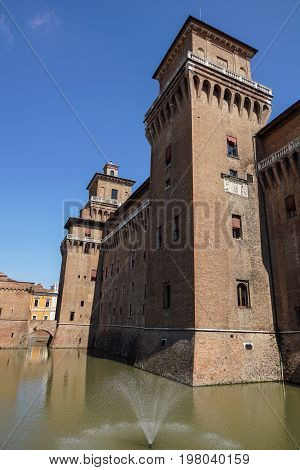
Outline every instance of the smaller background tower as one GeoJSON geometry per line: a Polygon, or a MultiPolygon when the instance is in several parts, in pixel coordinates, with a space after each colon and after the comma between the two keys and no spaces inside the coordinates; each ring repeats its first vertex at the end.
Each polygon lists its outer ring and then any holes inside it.
{"type": "Polygon", "coordinates": [[[86,188],[89,192],[89,199],[78,217],[70,217],[64,227],[68,232],[61,245],[62,261],[57,312],[58,328],[52,344],[52,348],[87,348],[89,342],[91,317],[98,266],[99,254],[101,247],[101,241],[105,223],[113,213],[130,196],[132,187],[135,181],[118,177],[119,166],[110,162],[105,165],[102,173],[96,173],[86,188]]]}

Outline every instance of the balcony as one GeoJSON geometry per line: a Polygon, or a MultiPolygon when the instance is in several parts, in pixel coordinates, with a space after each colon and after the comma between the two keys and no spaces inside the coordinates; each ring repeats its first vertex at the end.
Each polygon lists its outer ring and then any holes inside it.
{"type": "Polygon", "coordinates": [[[299,136],[277,151],[268,156],[264,159],[261,161],[257,163],[257,170],[259,171],[267,167],[276,163],[283,158],[292,152],[299,149],[300,145],[300,136],[299,136]]]}
{"type": "Polygon", "coordinates": [[[79,235],[69,234],[65,237],[65,239],[77,241],[81,242],[94,243],[99,244],[101,243],[101,239],[94,239],[90,237],[78,236],[79,235]]]}
{"type": "Polygon", "coordinates": [[[232,71],[222,67],[219,65],[209,60],[200,57],[196,55],[189,51],[188,52],[188,58],[209,68],[217,71],[229,77],[241,82],[266,94],[272,96],[272,89],[269,88],[255,81],[246,78],[232,71]]]}
{"type": "Polygon", "coordinates": [[[112,199],[108,199],[96,196],[91,196],[90,201],[96,203],[100,203],[107,204],[119,207],[123,204],[122,203],[117,201],[117,200],[112,199]]]}
{"type": "Polygon", "coordinates": [[[182,59],[178,66],[171,75],[168,81],[164,85],[159,95],[148,110],[145,115],[145,120],[149,114],[152,110],[176,75],[179,70],[185,63],[189,59],[206,67],[236,80],[248,86],[264,93],[269,96],[270,100],[272,97],[272,89],[269,88],[253,80],[248,79],[232,71],[222,67],[219,65],[209,60],[202,58],[188,50],[187,56],[182,59]]]}

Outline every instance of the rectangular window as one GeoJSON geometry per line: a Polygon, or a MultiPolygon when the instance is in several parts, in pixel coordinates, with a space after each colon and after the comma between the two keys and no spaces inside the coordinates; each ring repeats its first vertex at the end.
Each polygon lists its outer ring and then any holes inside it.
{"type": "Polygon", "coordinates": [[[230,157],[234,158],[238,158],[238,154],[237,139],[233,137],[229,136],[227,136],[227,156],[230,157]]]}
{"type": "Polygon", "coordinates": [[[2,308],[0,308],[0,317],[2,314],[2,308]]]}
{"type": "Polygon", "coordinates": [[[133,253],[131,256],[131,269],[134,269],[135,265],[135,256],[133,253]]]}
{"type": "Polygon", "coordinates": [[[48,308],[50,307],[50,301],[48,298],[45,303],[45,307],[48,308]]]}
{"type": "Polygon", "coordinates": [[[44,320],[48,320],[48,316],[46,314],[44,317],[44,320]]]}
{"type": "Polygon", "coordinates": [[[112,189],[111,194],[111,199],[116,200],[118,199],[118,190],[114,189],[112,189]]]}
{"type": "Polygon", "coordinates": [[[72,311],[70,313],[70,321],[74,321],[75,317],[75,313],[76,312],[72,311]]]}
{"type": "Polygon", "coordinates": [[[91,237],[91,229],[87,228],[85,230],[85,237],[89,237],[87,238],[91,237]]]}
{"type": "Polygon", "coordinates": [[[171,163],[172,157],[172,146],[171,144],[167,146],[165,152],[165,164],[167,168],[171,163]]]}
{"type": "Polygon", "coordinates": [[[238,172],[236,170],[230,169],[229,172],[229,176],[232,177],[238,177],[238,172]]]}
{"type": "Polygon", "coordinates": [[[96,281],[97,277],[97,271],[96,269],[92,269],[91,272],[91,281],[96,281]]]}
{"type": "Polygon", "coordinates": [[[296,312],[296,317],[298,326],[300,327],[300,307],[297,307],[295,308],[296,312]]]}
{"type": "Polygon", "coordinates": [[[217,63],[223,68],[228,69],[228,61],[225,59],[217,56],[217,63]]]}
{"type": "Polygon", "coordinates": [[[142,307],[142,315],[145,315],[145,304],[143,304],[142,307]]]}
{"type": "Polygon", "coordinates": [[[129,316],[132,316],[133,313],[132,308],[132,304],[129,304],[129,316]]]}
{"type": "Polygon", "coordinates": [[[35,320],[37,320],[37,316],[35,315],[33,315],[32,319],[35,320]]]}
{"type": "Polygon", "coordinates": [[[80,306],[83,307],[84,307],[84,301],[83,299],[80,303],[80,306]]]}
{"type": "Polygon", "coordinates": [[[34,302],[34,307],[38,307],[39,303],[39,299],[35,299],[34,302]]]}
{"type": "Polygon", "coordinates": [[[170,308],[171,296],[171,286],[169,282],[165,282],[163,288],[163,307],[164,309],[168,309],[170,308]]]}
{"type": "Polygon", "coordinates": [[[247,179],[248,183],[253,183],[253,175],[251,174],[247,174],[247,179]]]}
{"type": "Polygon", "coordinates": [[[232,234],[233,238],[238,239],[242,238],[242,227],[241,216],[237,215],[232,215],[232,234]]]}
{"type": "Polygon", "coordinates": [[[157,248],[161,248],[162,246],[162,226],[159,226],[157,229],[157,248]]]}
{"type": "Polygon", "coordinates": [[[174,222],[173,237],[173,241],[178,241],[180,237],[180,215],[176,215],[175,217],[174,215],[174,222]]]}
{"type": "Polygon", "coordinates": [[[245,281],[237,280],[237,298],[238,306],[242,308],[250,308],[250,298],[249,285],[249,281],[245,281]]]}
{"type": "Polygon", "coordinates": [[[292,196],[287,197],[285,201],[287,216],[288,218],[292,218],[296,216],[297,216],[297,212],[296,203],[294,195],[290,195],[292,196]]]}

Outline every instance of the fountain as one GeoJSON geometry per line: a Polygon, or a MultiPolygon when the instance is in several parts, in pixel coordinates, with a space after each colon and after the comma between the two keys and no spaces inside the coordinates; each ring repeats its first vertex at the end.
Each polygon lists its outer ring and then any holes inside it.
{"type": "Polygon", "coordinates": [[[180,393],[174,393],[174,384],[170,381],[146,372],[142,372],[138,370],[133,369],[130,374],[124,373],[119,374],[118,377],[113,379],[113,386],[116,392],[121,394],[130,405],[138,420],[138,422],[147,440],[149,448],[152,449],[154,441],[161,426],[171,409],[173,409],[180,400],[181,396],[180,393]]]}

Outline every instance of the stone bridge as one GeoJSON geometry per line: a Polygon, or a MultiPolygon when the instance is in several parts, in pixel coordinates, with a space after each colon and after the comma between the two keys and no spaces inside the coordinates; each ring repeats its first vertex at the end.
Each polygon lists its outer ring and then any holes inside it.
{"type": "Polygon", "coordinates": [[[43,321],[35,320],[30,320],[28,324],[28,338],[30,344],[45,344],[49,345],[53,338],[55,334],[57,325],[57,320],[41,320],[43,321]]]}

